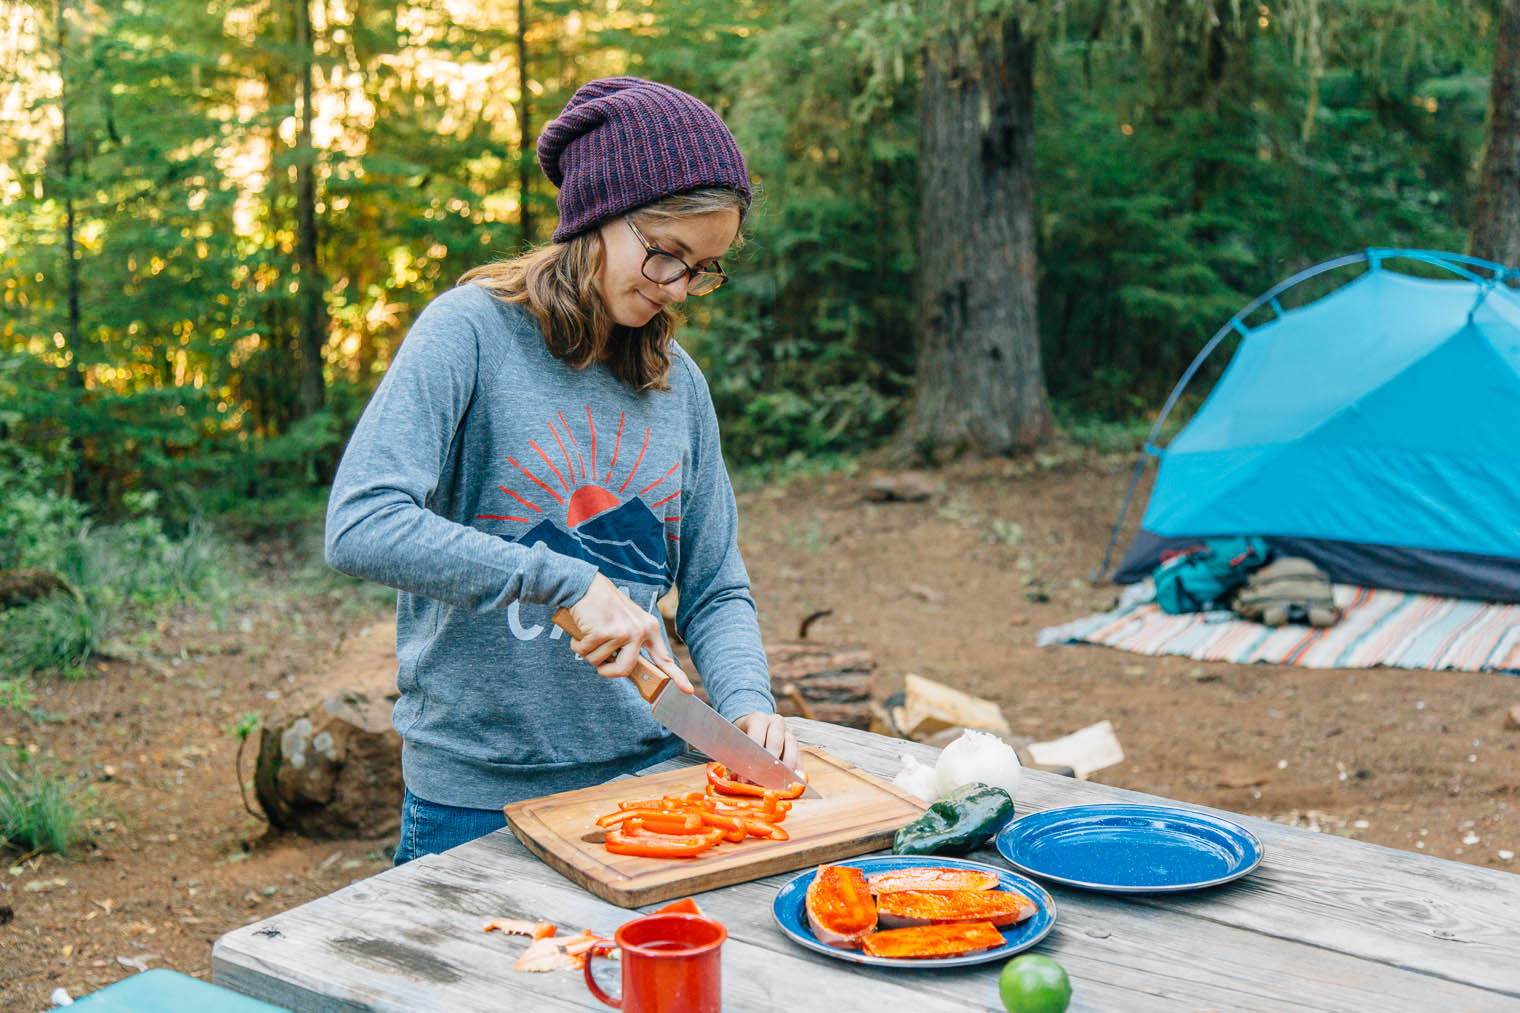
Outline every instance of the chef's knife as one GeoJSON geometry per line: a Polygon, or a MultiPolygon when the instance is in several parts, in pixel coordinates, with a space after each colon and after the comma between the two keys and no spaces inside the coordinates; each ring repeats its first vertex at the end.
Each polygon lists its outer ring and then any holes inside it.
{"type": "MultiPolygon", "coordinates": [[[[653,717],[677,736],[723,765],[731,775],[737,775],[765,788],[784,789],[799,780],[797,773],[781,764],[773,755],[700,699],[671,685],[672,680],[641,654],[630,677],[641,696],[650,703],[653,717]]],[[[580,638],[579,629],[568,609],[560,608],[554,614],[553,621],[573,637],[580,638]]],[[[808,786],[801,797],[820,797],[816,790],[808,786]]]]}

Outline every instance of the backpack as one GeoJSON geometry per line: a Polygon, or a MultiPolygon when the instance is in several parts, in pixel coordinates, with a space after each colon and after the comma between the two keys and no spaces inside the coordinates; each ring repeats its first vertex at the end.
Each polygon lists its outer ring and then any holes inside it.
{"type": "Polygon", "coordinates": [[[1163,555],[1161,565],[1154,571],[1155,599],[1163,611],[1172,614],[1227,608],[1230,596],[1246,582],[1252,571],[1266,563],[1271,553],[1264,540],[1258,537],[1224,537],[1210,539],[1163,555]]]}
{"type": "Polygon", "coordinates": [[[1328,576],[1309,560],[1297,557],[1281,557],[1254,573],[1238,593],[1233,604],[1233,611],[1241,618],[1275,627],[1287,623],[1304,623],[1317,627],[1330,626],[1339,620],[1341,614],[1333,599],[1333,589],[1328,576]]]}

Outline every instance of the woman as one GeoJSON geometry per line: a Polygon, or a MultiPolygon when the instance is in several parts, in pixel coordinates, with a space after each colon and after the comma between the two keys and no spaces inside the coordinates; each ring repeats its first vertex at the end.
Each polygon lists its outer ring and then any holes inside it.
{"type": "Polygon", "coordinates": [[[714,291],[725,279],[719,260],[735,241],[752,199],[745,163],[731,134],[713,110],[683,91],[626,76],[595,81],[579,89],[538,141],[538,161],[559,190],[560,221],[550,245],[509,261],[475,268],[420,313],[350,439],[336,475],[327,512],[326,558],[334,568],[398,587],[398,699],[392,720],[403,739],[404,800],[398,863],[449,848],[503,826],[504,803],[590,785],[671,757],[684,746],[657,723],[627,676],[642,650],[686,692],[692,688],[665,644],[656,602],[671,587],[680,589],[677,623],[715,708],[787,764],[797,768],[798,747],[775,710],[748,579],[737,545],[737,511],[723,463],[710,394],[697,366],[674,342],[671,304],[714,291]],[[550,619],[564,605],[583,635],[571,640],[550,619]]]}

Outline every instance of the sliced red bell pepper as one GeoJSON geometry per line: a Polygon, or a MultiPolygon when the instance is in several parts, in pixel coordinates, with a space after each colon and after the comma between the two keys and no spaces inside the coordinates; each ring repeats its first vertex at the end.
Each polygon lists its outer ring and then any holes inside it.
{"type": "Polygon", "coordinates": [[[746,839],[749,835],[748,829],[740,822],[740,818],[736,816],[730,816],[717,813],[701,813],[701,819],[705,825],[721,829],[724,833],[724,839],[732,843],[739,843],[746,839]]]}
{"type": "Polygon", "coordinates": [[[771,797],[764,800],[753,798],[737,798],[719,797],[713,810],[723,815],[738,816],[757,816],[769,822],[782,822],[791,807],[790,802],[771,797]]]}
{"type": "Polygon", "coordinates": [[[789,833],[780,827],[758,818],[741,818],[741,822],[750,836],[759,838],[783,841],[789,840],[789,833]]]}
{"type": "Polygon", "coordinates": [[[681,796],[664,796],[658,799],[631,800],[618,803],[618,810],[639,809],[668,809],[693,807],[700,808],[711,808],[714,803],[701,792],[692,792],[681,796]]]}
{"type": "Polygon", "coordinates": [[[722,764],[715,761],[708,764],[707,773],[709,784],[719,792],[730,795],[758,797],[763,798],[767,792],[774,792],[778,798],[792,799],[800,796],[806,787],[802,782],[793,782],[786,790],[778,791],[732,779],[722,764]]]}
{"type": "Polygon", "coordinates": [[[643,817],[673,817],[677,814],[672,810],[656,808],[639,808],[622,810],[604,815],[596,821],[598,826],[607,827],[617,823],[625,823],[631,819],[643,817]]]}
{"type": "Polygon", "coordinates": [[[710,829],[693,835],[668,835],[645,832],[633,832],[620,827],[613,827],[607,831],[604,846],[611,853],[641,857],[662,858],[686,858],[695,857],[710,848],[722,838],[722,830],[710,829]]]}
{"type": "Polygon", "coordinates": [[[636,833],[641,830],[665,835],[684,836],[705,833],[703,821],[695,814],[682,815],[668,814],[651,814],[637,816],[625,822],[624,826],[628,831],[636,833]]]}

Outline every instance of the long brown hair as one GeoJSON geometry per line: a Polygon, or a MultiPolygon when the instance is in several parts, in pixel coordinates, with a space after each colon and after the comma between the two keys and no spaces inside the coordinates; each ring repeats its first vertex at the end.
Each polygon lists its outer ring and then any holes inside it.
{"type": "MultiPolygon", "coordinates": [[[[524,306],[538,322],[549,352],[577,370],[604,361],[615,376],[638,391],[668,390],[669,348],[680,319],[667,306],[642,327],[630,328],[614,323],[594,283],[605,256],[599,229],[591,229],[563,242],[542,246],[514,258],[471,268],[458,281],[482,286],[498,299],[524,306]]],[[[729,188],[707,187],[667,197],[629,214],[638,222],[658,222],[733,209],[743,217],[747,211],[742,195],[729,188]]]]}

